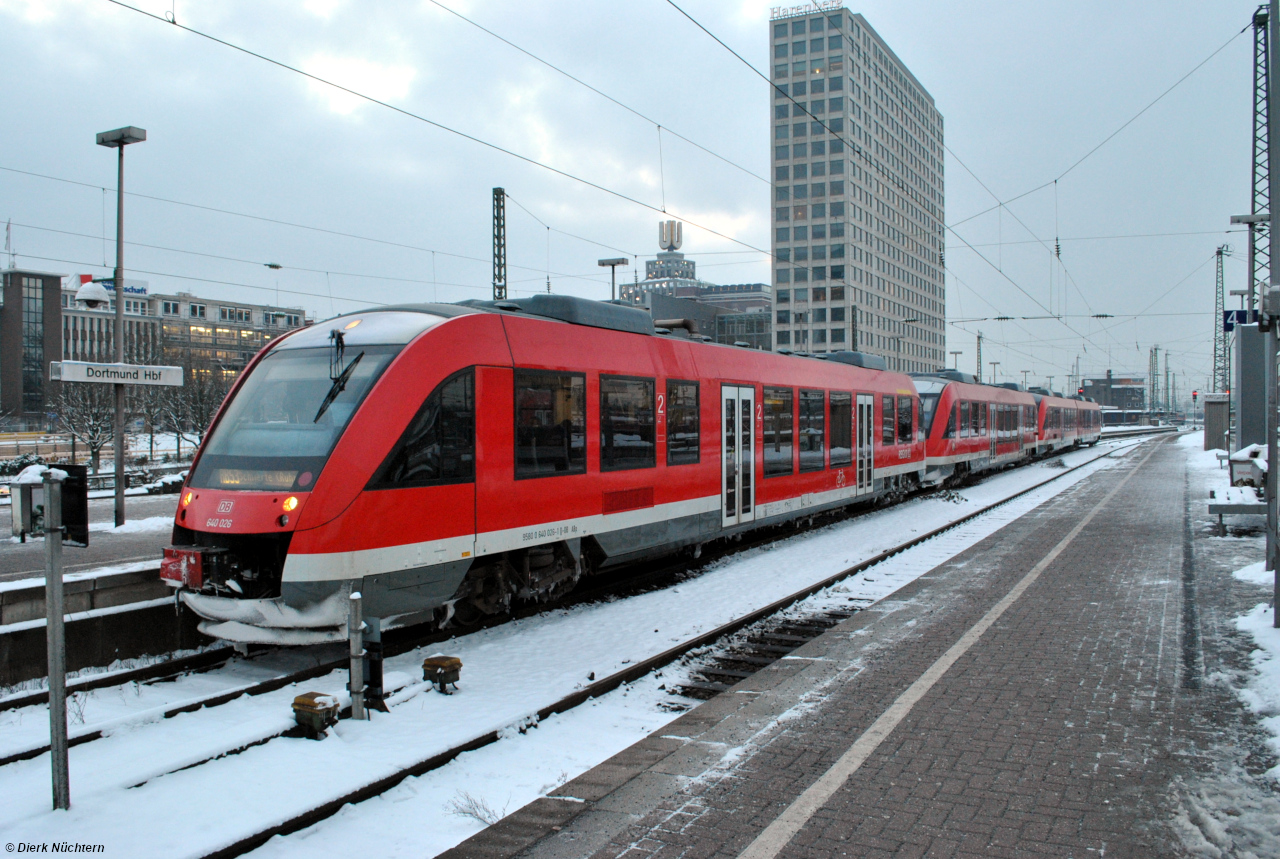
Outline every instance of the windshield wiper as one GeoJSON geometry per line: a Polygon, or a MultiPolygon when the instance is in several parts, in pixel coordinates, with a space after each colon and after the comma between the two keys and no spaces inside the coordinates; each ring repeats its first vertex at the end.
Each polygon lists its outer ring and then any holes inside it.
{"type": "Polygon", "coordinates": [[[341,331],[335,329],[330,332],[330,339],[333,349],[330,359],[330,377],[333,383],[315,416],[313,423],[318,422],[332,404],[345,388],[354,369],[365,353],[360,353],[338,374],[337,369],[341,364],[345,349],[344,337],[341,331]]]}

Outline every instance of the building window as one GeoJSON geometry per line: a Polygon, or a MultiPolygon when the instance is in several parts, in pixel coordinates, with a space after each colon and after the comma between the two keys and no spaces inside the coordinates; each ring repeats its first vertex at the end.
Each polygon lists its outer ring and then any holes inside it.
{"type": "MultiPolygon", "coordinates": [[[[830,320],[833,322],[844,322],[846,319],[846,308],[842,306],[838,306],[830,308],[830,320]]],[[[843,293],[843,289],[833,289],[832,301],[843,300],[843,294],[838,297],[834,294],[838,291],[843,293]]]]}
{"type": "Polygon", "coordinates": [[[790,324],[790,310],[777,310],[777,324],[790,324]]]}
{"type": "MultiPolygon", "coordinates": [[[[810,190],[812,197],[821,197],[826,195],[826,183],[822,182],[811,183],[810,190]]],[[[814,167],[816,168],[823,165],[815,164],[814,167]]],[[[819,175],[815,170],[814,176],[819,175]]]]}
{"type": "Polygon", "coordinates": [[[793,175],[796,180],[806,179],[808,175],[808,165],[801,163],[799,164],[795,164],[793,168],[793,175]]]}
{"type": "Polygon", "coordinates": [[[778,304],[786,304],[790,303],[791,291],[788,289],[780,289],[776,291],[775,298],[775,302],[778,304]]]}
{"type": "Polygon", "coordinates": [[[787,57],[788,47],[786,43],[775,44],[774,51],[775,51],[774,55],[776,59],[784,58],[787,57]]]}
{"type": "Polygon", "coordinates": [[[585,375],[577,373],[563,373],[517,369],[514,376],[516,435],[515,470],[517,478],[552,476],[585,473],[586,467],[585,375]]]}
{"type": "Polygon", "coordinates": [[[206,304],[189,304],[189,317],[191,318],[206,319],[206,304]]]}
{"type": "Polygon", "coordinates": [[[845,343],[845,329],[831,329],[830,334],[830,339],[833,344],[841,344],[845,343]]]}
{"type": "Polygon", "coordinates": [[[844,159],[835,159],[830,161],[829,166],[829,173],[835,175],[844,173],[844,159]]]}
{"type": "Polygon", "coordinates": [[[839,91],[843,90],[843,77],[838,76],[834,76],[828,79],[829,91],[839,91]]]}
{"type": "Polygon", "coordinates": [[[792,36],[805,34],[805,21],[800,20],[798,21],[793,21],[791,25],[791,32],[792,36]]]}
{"type": "Polygon", "coordinates": [[[775,87],[775,99],[785,99],[788,95],[788,88],[786,84],[777,84],[775,87]]]}
{"type": "Polygon", "coordinates": [[[806,54],[806,42],[802,40],[792,43],[791,48],[791,53],[794,57],[806,54]]]}
{"type": "Polygon", "coordinates": [[[809,279],[809,273],[807,268],[795,268],[792,270],[794,282],[801,283],[807,283],[809,279]]]}
{"type": "Polygon", "coordinates": [[[777,160],[787,160],[790,156],[790,147],[787,145],[780,145],[776,147],[775,156],[777,160]]]}
{"type": "Polygon", "coordinates": [[[798,184],[791,187],[792,195],[797,199],[805,199],[808,195],[808,185],[804,184],[798,184]]]}
{"type": "Polygon", "coordinates": [[[168,316],[176,316],[180,315],[180,306],[177,301],[162,301],[162,314],[168,316]]]}
{"type": "Polygon", "coordinates": [[[775,279],[777,283],[789,283],[791,279],[790,276],[790,270],[783,268],[781,268],[776,271],[776,275],[775,279]]]}
{"type": "Polygon", "coordinates": [[[793,390],[789,388],[776,388],[764,387],[762,400],[763,412],[764,472],[765,477],[791,474],[793,470],[792,444],[793,428],[793,390]]]}
{"type": "Polygon", "coordinates": [[[827,225],[823,224],[814,224],[812,227],[812,238],[816,240],[825,239],[826,235],[827,225]]]}
{"type": "Polygon", "coordinates": [[[655,413],[655,380],[601,375],[600,380],[600,431],[601,435],[600,466],[602,471],[612,471],[654,467],[656,446],[655,413]]]}
{"type": "Polygon", "coordinates": [[[775,181],[788,181],[790,169],[788,165],[780,165],[775,168],[775,181]]]}
{"type": "Polygon", "coordinates": [[[787,139],[788,133],[788,126],[784,125],[780,125],[775,128],[775,140],[783,140],[787,139]]]}
{"type": "Polygon", "coordinates": [[[778,248],[775,255],[777,261],[782,262],[790,261],[791,255],[791,248],[778,248]]]}
{"type": "Polygon", "coordinates": [[[790,228],[786,227],[779,227],[776,231],[776,238],[777,242],[790,242],[790,228]]]}
{"type": "Polygon", "coordinates": [[[819,156],[825,154],[825,142],[820,140],[811,142],[810,153],[813,156],[819,156]]]}
{"type": "MultiPolygon", "coordinates": [[[[826,329],[818,329],[813,332],[813,342],[816,344],[826,344],[826,329]]],[[[815,321],[821,321],[823,320],[818,320],[815,318],[815,321]]],[[[815,311],[815,317],[818,315],[815,311]]]]}
{"type": "Polygon", "coordinates": [[[667,380],[667,465],[690,464],[700,462],[700,434],[699,383],[690,381],[667,380]]]}
{"type": "Polygon", "coordinates": [[[809,20],[809,30],[811,33],[816,32],[822,32],[824,25],[824,19],[820,18],[817,18],[809,20]]]}
{"type": "Polygon", "coordinates": [[[789,207],[782,206],[776,208],[776,220],[780,222],[790,221],[790,211],[789,207]]]}
{"type": "Polygon", "coordinates": [[[834,265],[830,267],[830,275],[832,280],[844,280],[846,276],[846,267],[843,265],[834,265]]]}
{"type": "MultiPolygon", "coordinates": [[[[829,224],[830,230],[830,237],[835,238],[839,238],[845,236],[845,224],[842,222],[838,222],[829,224]]],[[[833,216],[834,214],[834,207],[833,205],[833,216]]]]}
{"type": "Polygon", "coordinates": [[[796,226],[793,230],[794,241],[806,241],[808,238],[808,226],[796,226]]]}
{"type": "MultiPolygon", "coordinates": [[[[791,135],[794,138],[798,138],[805,137],[808,132],[808,122],[800,122],[793,124],[791,135]]],[[[786,136],[784,134],[777,139],[782,139],[786,136]]],[[[785,128],[785,126],[779,126],[779,128],[785,128]]]]}
{"type": "Polygon", "coordinates": [[[779,346],[783,346],[790,345],[790,331],[777,331],[777,342],[779,346]]]}
{"type": "Polygon", "coordinates": [[[22,399],[22,410],[29,413],[44,412],[44,374],[45,370],[43,312],[43,282],[40,278],[21,277],[21,327],[22,352],[21,361],[22,399]]]}
{"type": "Polygon", "coordinates": [[[374,489],[420,486],[474,481],[474,370],[468,369],[442,382],[426,399],[408,426],[372,484],[374,489]]]}
{"type": "Polygon", "coordinates": [[[833,218],[840,218],[844,217],[845,211],[845,203],[842,201],[835,201],[830,204],[830,216],[833,218]]]}
{"type": "Polygon", "coordinates": [[[842,259],[845,255],[845,246],[842,242],[841,244],[834,244],[830,246],[830,257],[833,259],[842,259]]]}
{"type": "Polygon", "coordinates": [[[794,216],[796,220],[806,220],[808,217],[808,208],[804,205],[798,205],[794,207],[794,216]]]}
{"type": "Polygon", "coordinates": [[[813,203],[811,209],[811,214],[813,218],[822,218],[826,217],[827,204],[824,202],[820,203],[813,203]]]}
{"type": "MultiPolygon", "coordinates": [[[[829,431],[830,435],[830,468],[838,468],[852,465],[852,395],[848,393],[833,392],[829,395],[830,413],[829,431]]],[[[832,331],[832,342],[843,342],[843,335],[837,341],[836,334],[844,335],[842,331],[832,331]]]]}
{"type": "Polygon", "coordinates": [[[780,185],[776,187],[776,202],[784,202],[790,200],[790,188],[780,185]]]}
{"type": "MultiPolygon", "coordinates": [[[[825,302],[827,299],[827,291],[825,287],[815,287],[812,291],[812,301],[817,302],[825,302]]],[[[823,321],[825,317],[814,317],[819,321],[823,321]]]]}

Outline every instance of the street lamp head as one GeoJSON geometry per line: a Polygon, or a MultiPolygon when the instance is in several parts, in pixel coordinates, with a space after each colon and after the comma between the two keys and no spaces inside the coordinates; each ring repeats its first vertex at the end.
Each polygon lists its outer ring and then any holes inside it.
{"type": "Polygon", "coordinates": [[[97,144],[103,146],[111,148],[119,148],[134,143],[146,141],[146,130],[138,127],[129,126],[114,130],[98,133],[96,139],[97,144]]]}
{"type": "Polygon", "coordinates": [[[629,258],[611,258],[598,260],[598,266],[602,267],[625,266],[629,264],[629,258]]]}
{"type": "Polygon", "coordinates": [[[75,298],[76,302],[82,302],[91,309],[95,309],[108,305],[111,295],[100,282],[88,281],[77,292],[75,298]]]}

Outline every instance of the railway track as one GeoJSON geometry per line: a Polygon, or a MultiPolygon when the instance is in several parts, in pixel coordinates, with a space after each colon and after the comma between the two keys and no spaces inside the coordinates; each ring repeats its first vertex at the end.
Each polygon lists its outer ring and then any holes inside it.
{"type": "MultiPolygon", "coordinates": [[[[775,617],[798,603],[843,580],[863,572],[907,550],[920,545],[1098,461],[1131,450],[1133,445],[1099,455],[1006,497],[877,554],[784,597],[582,687],[535,711],[537,721],[572,709],[672,663],[699,649],[726,644],[704,664],[695,668],[695,678],[671,688],[670,692],[704,700],[724,691],[810,641],[857,612],[827,609],[802,617],[775,617]],[[724,642],[741,632],[740,640],[724,642]]],[[[502,732],[494,729],[401,768],[390,774],[243,838],[223,848],[205,854],[205,859],[231,859],[252,851],[277,835],[288,835],[325,820],[345,806],[377,797],[408,779],[442,767],[460,755],[496,742],[502,732]]]]}
{"type": "MultiPolygon", "coordinates": [[[[818,583],[618,673],[594,682],[578,693],[539,711],[539,718],[576,706],[723,637],[758,623],[801,599],[1020,497],[1044,485],[1119,451],[1109,451],[925,534],[894,547],[818,583]]],[[[691,698],[706,699],[785,655],[851,615],[827,613],[801,622],[786,620],[757,629],[747,641],[738,643],[716,663],[699,669],[700,678],[680,686],[679,692],[691,698]]],[[[256,682],[235,684],[211,694],[173,702],[105,722],[69,737],[71,747],[102,739],[118,726],[155,721],[229,703],[244,696],[255,697],[346,669],[349,659],[336,648],[305,668],[277,673],[256,682]]],[[[555,606],[561,609],[606,598],[623,598],[677,583],[696,567],[706,566],[722,557],[777,541],[777,529],[767,529],[743,540],[704,552],[697,561],[687,557],[627,568],[583,586],[555,606]]],[[[200,653],[125,671],[89,677],[68,685],[68,695],[136,683],[151,684],[169,682],[185,675],[215,671],[235,660],[253,661],[279,649],[269,647],[246,658],[237,656],[232,647],[219,647],[200,653]]],[[[542,612],[549,606],[531,605],[466,628],[422,633],[410,627],[384,633],[385,654],[388,658],[542,612]]],[[[228,748],[180,768],[186,769],[241,752],[289,733],[283,729],[228,748]]],[[[0,701],[0,711],[48,703],[47,689],[0,701]]],[[[37,744],[0,755],[0,767],[39,756],[50,750],[48,744],[37,744]]],[[[419,771],[406,771],[398,780],[436,768],[459,754],[492,742],[496,735],[477,745],[460,746],[448,756],[419,771]]],[[[815,517],[814,527],[822,527],[863,512],[859,510],[815,517]]],[[[398,693],[411,696],[422,690],[402,689],[398,693]]],[[[1126,438],[1148,433],[1125,433],[1126,438]]]]}

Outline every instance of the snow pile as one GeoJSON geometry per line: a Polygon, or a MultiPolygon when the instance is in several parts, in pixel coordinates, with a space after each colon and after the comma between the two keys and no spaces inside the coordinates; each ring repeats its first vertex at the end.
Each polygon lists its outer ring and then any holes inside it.
{"type": "MultiPolygon", "coordinates": [[[[1250,654],[1256,673],[1245,688],[1237,689],[1238,694],[1251,711],[1258,716],[1260,725],[1271,735],[1268,746],[1280,756],[1280,629],[1273,628],[1274,608],[1265,604],[1259,604],[1252,611],[1236,619],[1236,628],[1253,636],[1257,649],[1250,654]]],[[[1267,771],[1266,775],[1271,779],[1280,780],[1280,765],[1267,771]]]]}
{"type": "Polygon", "coordinates": [[[46,473],[54,480],[66,480],[68,474],[63,470],[37,464],[29,466],[23,469],[12,482],[16,484],[42,484],[46,473]]]}

